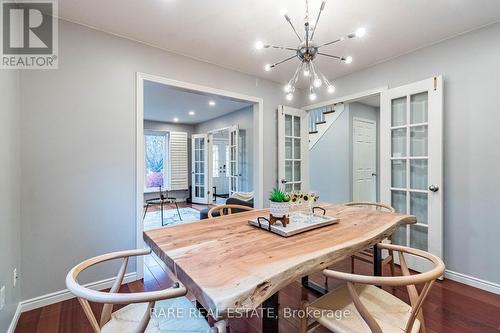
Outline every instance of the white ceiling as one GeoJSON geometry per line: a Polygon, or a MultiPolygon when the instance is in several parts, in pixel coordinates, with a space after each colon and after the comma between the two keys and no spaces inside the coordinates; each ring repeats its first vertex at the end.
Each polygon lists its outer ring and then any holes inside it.
{"type": "MultiPolygon", "coordinates": [[[[286,7],[296,27],[301,28],[304,15],[304,0],[254,0],[250,1],[220,0],[203,1],[197,0],[59,0],[59,13],[63,18],[157,46],[161,48],[236,70],[283,83],[291,77],[297,64],[297,59],[270,72],[264,72],[263,66],[291,55],[290,51],[274,50],[255,51],[254,46],[256,40],[296,47],[297,40],[284,19],[278,14],[281,8],[286,7]]],[[[333,79],[408,52],[500,20],[500,0],[328,0],[314,39],[319,42],[332,40],[351,32],[361,25],[367,29],[366,38],[346,41],[342,44],[325,47],[323,51],[340,55],[351,55],[355,60],[350,66],[327,58],[319,59],[318,65],[328,78],[333,79]]],[[[310,0],[311,14],[315,16],[321,0],[310,0]]]]}
{"type": "Polygon", "coordinates": [[[145,81],[144,86],[144,119],[149,120],[167,122],[174,122],[174,118],[178,118],[178,123],[187,124],[197,124],[235,111],[251,105],[251,103],[241,101],[231,100],[220,96],[191,91],[182,90],[158,83],[150,81],[145,81]],[[217,103],[213,106],[208,105],[211,100],[217,103]],[[190,111],[194,111],[194,115],[189,114],[190,111]]]}

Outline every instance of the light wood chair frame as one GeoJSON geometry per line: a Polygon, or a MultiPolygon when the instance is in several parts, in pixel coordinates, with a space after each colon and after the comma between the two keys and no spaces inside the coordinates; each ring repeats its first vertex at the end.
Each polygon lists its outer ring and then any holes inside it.
{"type": "MultiPolygon", "coordinates": [[[[95,333],[100,333],[103,326],[111,320],[113,305],[118,304],[148,303],[147,309],[140,321],[134,332],[140,333],[144,332],[147,327],[150,320],[150,313],[156,302],[162,300],[185,296],[188,290],[179,282],[175,282],[171,288],[157,291],[132,293],[118,293],[126,272],[129,259],[131,257],[151,254],[151,249],[138,249],[131,250],[115,252],[102,255],[86,260],[71,269],[66,278],[66,285],[70,292],[76,296],[81,306],[95,333]],[[79,274],[88,268],[100,263],[122,258],[123,260],[115,280],[109,292],[98,291],[89,289],[79,284],[77,280],[79,274]],[[101,303],[104,304],[99,322],[93,313],[89,302],[101,303]]],[[[218,332],[217,328],[213,328],[212,332],[218,332]]]]}
{"type": "MultiPolygon", "coordinates": [[[[374,257],[373,250],[370,248],[361,251],[358,253],[351,256],[351,273],[354,273],[355,260],[359,260],[368,263],[373,263],[374,257]]],[[[374,207],[378,210],[385,210],[391,213],[396,213],[396,210],[392,207],[386,204],[377,202],[351,202],[343,204],[346,206],[354,207],[358,206],[362,207],[365,206],[369,206],[374,207]]],[[[383,267],[388,264],[390,264],[391,275],[394,275],[395,273],[394,257],[392,251],[389,251],[388,256],[382,260],[381,265],[383,267]]],[[[392,243],[392,236],[389,236],[385,242],[388,243],[392,243]]]]}
{"type": "MultiPolygon", "coordinates": [[[[348,290],[355,307],[372,332],[375,333],[383,333],[378,323],[363,304],[354,286],[355,283],[379,286],[406,286],[410,300],[410,304],[412,309],[404,332],[410,333],[416,319],[420,320],[420,333],[426,333],[424,318],[422,308],[423,303],[436,279],[443,275],[445,268],[443,261],[438,257],[430,253],[417,249],[392,244],[382,243],[378,243],[379,248],[398,252],[402,276],[383,277],[359,275],[325,269],[322,273],[327,277],[336,279],[346,281],[348,290]],[[406,253],[426,259],[435,266],[427,272],[411,275],[403,253],[406,253]],[[419,283],[424,285],[419,295],[416,287],[419,283]]],[[[300,332],[304,333],[319,324],[307,325],[307,318],[302,318],[300,325],[300,332]]],[[[303,303],[303,307],[307,307],[307,303],[303,303]]]]}
{"type": "Polygon", "coordinates": [[[216,206],[212,208],[208,211],[208,217],[210,218],[214,218],[213,213],[218,211],[220,215],[220,216],[229,215],[233,213],[232,210],[235,209],[246,211],[250,211],[254,210],[254,208],[242,205],[232,204],[228,204],[226,205],[222,205],[216,206]]]}

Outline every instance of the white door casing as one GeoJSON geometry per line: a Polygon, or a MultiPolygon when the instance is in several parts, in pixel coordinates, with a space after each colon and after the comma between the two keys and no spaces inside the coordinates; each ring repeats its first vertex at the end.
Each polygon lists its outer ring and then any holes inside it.
{"type": "Polygon", "coordinates": [[[239,191],[239,181],[240,177],[239,164],[239,129],[238,125],[232,125],[229,131],[229,166],[228,164],[229,172],[229,192],[232,196],[234,193],[239,191]]]}
{"type": "Polygon", "coordinates": [[[197,134],[192,136],[192,203],[207,204],[209,203],[209,185],[208,174],[209,170],[208,159],[208,138],[207,134],[197,134]]]}
{"type": "MultiPolygon", "coordinates": [[[[441,257],[443,253],[443,148],[442,143],[443,111],[443,83],[441,75],[432,78],[381,92],[380,137],[380,156],[381,176],[380,180],[381,200],[392,205],[398,212],[417,216],[417,224],[400,228],[393,236],[393,242],[409,246],[420,248],[441,257]]],[[[408,263],[411,269],[422,271],[429,267],[415,257],[408,257],[408,263]]]]}
{"type": "Polygon", "coordinates": [[[352,155],[353,161],[353,188],[352,201],[363,202],[376,202],[376,182],[377,152],[376,121],[357,117],[353,117],[352,133],[353,141],[352,145],[353,149],[352,155]]]}
{"type": "Polygon", "coordinates": [[[278,186],[288,192],[301,190],[302,191],[309,191],[309,143],[308,139],[309,133],[307,111],[280,105],[278,109],[278,186]]]}

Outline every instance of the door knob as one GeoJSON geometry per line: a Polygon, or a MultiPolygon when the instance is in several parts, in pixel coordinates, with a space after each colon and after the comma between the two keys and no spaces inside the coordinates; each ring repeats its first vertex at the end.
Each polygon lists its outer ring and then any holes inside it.
{"type": "Polygon", "coordinates": [[[377,174],[375,172],[370,175],[375,176],[377,175],[377,174]]]}
{"type": "Polygon", "coordinates": [[[286,184],[287,182],[287,180],[286,179],[282,179],[281,182],[282,184],[286,184]]]}
{"type": "Polygon", "coordinates": [[[439,189],[439,187],[434,185],[430,185],[428,188],[429,190],[433,192],[437,192],[439,189]]]}

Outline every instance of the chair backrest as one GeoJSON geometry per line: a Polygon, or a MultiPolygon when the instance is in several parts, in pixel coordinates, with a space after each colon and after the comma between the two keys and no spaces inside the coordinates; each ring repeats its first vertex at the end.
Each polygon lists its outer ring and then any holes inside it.
{"type": "Polygon", "coordinates": [[[394,208],[388,205],[383,203],[373,202],[349,202],[342,205],[346,206],[361,207],[372,208],[376,210],[391,212],[391,213],[395,213],[396,211],[394,208]]]}
{"type": "Polygon", "coordinates": [[[236,213],[243,211],[250,211],[254,209],[251,207],[241,205],[231,204],[227,204],[229,205],[224,205],[216,206],[212,208],[208,211],[208,217],[210,218],[214,218],[213,213],[215,212],[219,212],[219,215],[222,216],[226,215],[233,214],[233,209],[235,214],[236,213]]]}
{"type": "Polygon", "coordinates": [[[425,326],[423,312],[421,311],[422,305],[430,290],[435,280],[444,274],[445,266],[442,260],[433,254],[417,249],[391,244],[378,243],[379,248],[398,252],[402,276],[383,277],[371,276],[366,276],[328,270],[322,271],[325,276],[341,280],[347,281],[347,286],[351,297],[356,308],[373,333],[382,333],[380,326],[362,303],[353,284],[357,283],[381,286],[406,286],[409,296],[412,310],[404,332],[411,332],[414,322],[418,318],[421,324],[421,332],[425,332],[425,326]],[[421,273],[411,275],[405,260],[404,253],[423,258],[431,262],[433,266],[431,270],[421,273]],[[419,283],[424,285],[419,294],[416,287],[419,283]]]}
{"type": "Polygon", "coordinates": [[[126,271],[129,257],[150,254],[151,249],[140,249],[138,250],[120,251],[99,256],[89,259],[79,264],[70,270],[66,278],[66,286],[78,299],[95,333],[100,333],[102,328],[111,318],[113,306],[115,304],[148,303],[148,307],[135,331],[136,332],[144,332],[150,320],[150,312],[156,301],[183,296],[187,294],[186,288],[178,283],[174,283],[173,287],[168,289],[151,292],[129,293],[118,293],[126,271]],[[107,261],[121,258],[123,261],[115,281],[109,292],[102,292],[89,289],[81,285],[77,282],[77,278],[80,273],[86,269],[97,264],[107,261]],[[101,315],[100,321],[98,322],[90,306],[89,301],[104,304],[101,315]]]}

